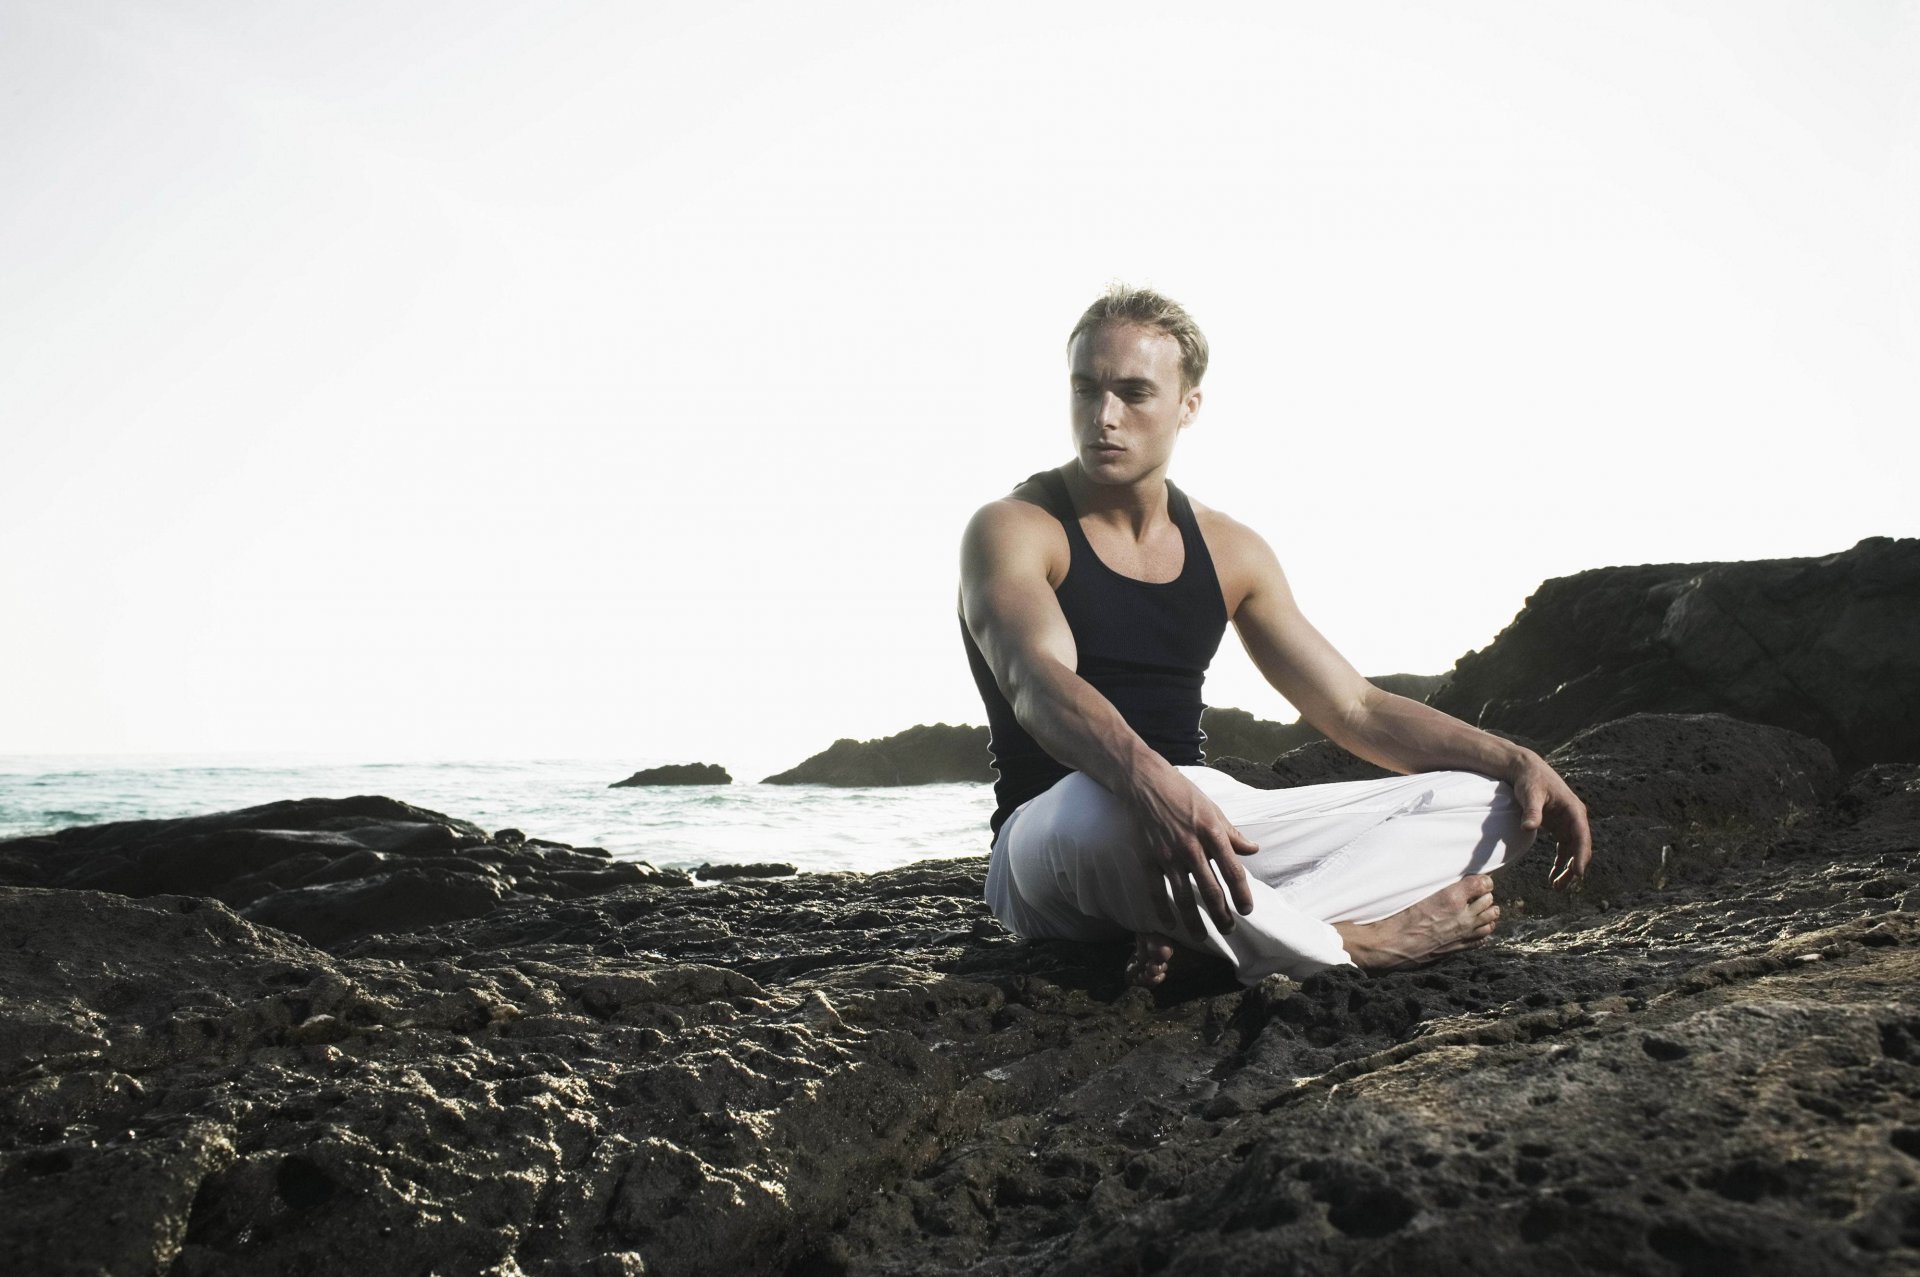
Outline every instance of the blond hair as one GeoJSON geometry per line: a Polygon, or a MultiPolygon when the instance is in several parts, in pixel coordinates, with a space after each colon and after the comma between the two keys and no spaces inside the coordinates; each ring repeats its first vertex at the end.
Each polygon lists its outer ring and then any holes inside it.
{"type": "Polygon", "coordinates": [[[1068,336],[1067,349],[1082,335],[1108,324],[1132,324],[1154,329],[1175,339],[1181,350],[1182,392],[1190,390],[1201,382],[1207,367],[1209,354],[1207,341],[1192,317],[1180,304],[1151,289],[1139,288],[1116,282],[1084,312],[1068,336]]]}

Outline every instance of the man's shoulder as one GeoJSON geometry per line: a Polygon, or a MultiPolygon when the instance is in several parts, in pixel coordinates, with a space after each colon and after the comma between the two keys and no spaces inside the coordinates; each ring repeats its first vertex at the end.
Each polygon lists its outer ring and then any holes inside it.
{"type": "Polygon", "coordinates": [[[1002,568],[1023,562],[1045,572],[1050,579],[1063,572],[1067,545],[1064,530],[1059,521],[1043,503],[1046,491],[1037,481],[1028,480],[1008,494],[982,505],[969,520],[964,537],[963,564],[967,570],[1002,568]]]}
{"type": "Polygon", "coordinates": [[[1051,494],[1039,473],[1016,485],[1009,493],[987,502],[976,511],[969,525],[970,531],[981,530],[1017,535],[1043,532],[1049,528],[1058,528],[1058,520],[1052,512],[1051,494]]]}
{"type": "Polygon", "coordinates": [[[1189,498],[1196,520],[1207,543],[1209,552],[1218,561],[1223,555],[1237,557],[1247,555],[1270,556],[1272,552],[1265,539],[1248,525],[1222,511],[1205,505],[1199,501],[1189,498]]]}

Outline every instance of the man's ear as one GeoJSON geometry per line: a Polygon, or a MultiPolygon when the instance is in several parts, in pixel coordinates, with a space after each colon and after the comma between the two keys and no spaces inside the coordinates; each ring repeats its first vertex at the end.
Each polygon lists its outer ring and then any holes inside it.
{"type": "Polygon", "coordinates": [[[1183,412],[1180,425],[1183,430],[1189,424],[1200,409],[1202,399],[1202,393],[1200,388],[1196,386],[1186,392],[1183,402],[1183,412]]]}

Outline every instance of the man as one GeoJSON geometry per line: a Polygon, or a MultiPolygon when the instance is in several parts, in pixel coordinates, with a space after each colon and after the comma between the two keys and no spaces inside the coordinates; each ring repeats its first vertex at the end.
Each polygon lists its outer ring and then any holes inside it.
{"type": "Polygon", "coordinates": [[[1162,980],[1175,942],[1226,958],[1247,984],[1275,971],[1297,976],[1343,962],[1374,971],[1418,963],[1486,942],[1500,916],[1487,872],[1524,851],[1542,827],[1559,840],[1552,882],[1561,888],[1583,876],[1592,853],[1584,806],[1539,755],[1366,682],[1300,614],[1272,549],[1247,526],[1189,499],[1165,479],[1176,440],[1198,412],[1208,347],[1185,309],[1152,291],[1115,287],[1088,309],[1068,338],[1074,459],[979,509],[964,533],[960,601],[963,640],[989,716],[998,782],[987,896],[1001,922],[1028,938],[1096,939],[1132,932],[1137,940],[1130,978],[1148,986],[1162,980]],[[1229,622],[1263,676],[1316,727],[1352,753],[1403,775],[1389,780],[1260,791],[1201,765],[1201,680],[1229,622]]]}

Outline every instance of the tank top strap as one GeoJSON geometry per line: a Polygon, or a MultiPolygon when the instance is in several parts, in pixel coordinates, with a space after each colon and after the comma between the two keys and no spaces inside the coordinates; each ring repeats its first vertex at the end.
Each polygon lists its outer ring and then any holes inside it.
{"type": "Polygon", "coordinates": [[[1181,531],[1184,538],[1191,542],[1197,533],[1197,522],[1189,498],[1175,485],[1170,480],[1166,482],[1168,494],[1169,517],[1181,531]]]}
{"type": "Polygon", "coordinates": [[[1187,568],[1183,570],[1182,577],[1194,581],[1197,588],[1209,590],[1214,594],[1218,594],[1219,586],[1216,569],[1189,497],[1169,480],[1168,484],[1170,516],[1181,531],[1186,551],[1187,568]]]}
{"type": "Polygon", "coordinates": [[[1038,482],[1046,498],[1044,507],[1062,523],[1076,558],[1082,550],[1091,551],[1064,480],[1056,470],[1045,470],[1032,475],[1027,482],[1038,482]]]}
{"type": "MultiPolygon", "coordinates": [[[[1178,580],[1212,578],[1214,567],[1189,497],[1168,479],[1166,483],[1170,518],[1180,532],[1187,562],[1178,580]],[[1188,567],[1204,567],[1204,573],[1189,573],[1188,567]]],[[[1061,522],[1068,538],[1073,559],[1098,558],[1085,534],[1064,480],[1056,470],[1045,470],[1030,476],[1026,483],[1038,483],[1045,498],[1043,506],[1061,522]]]]}

